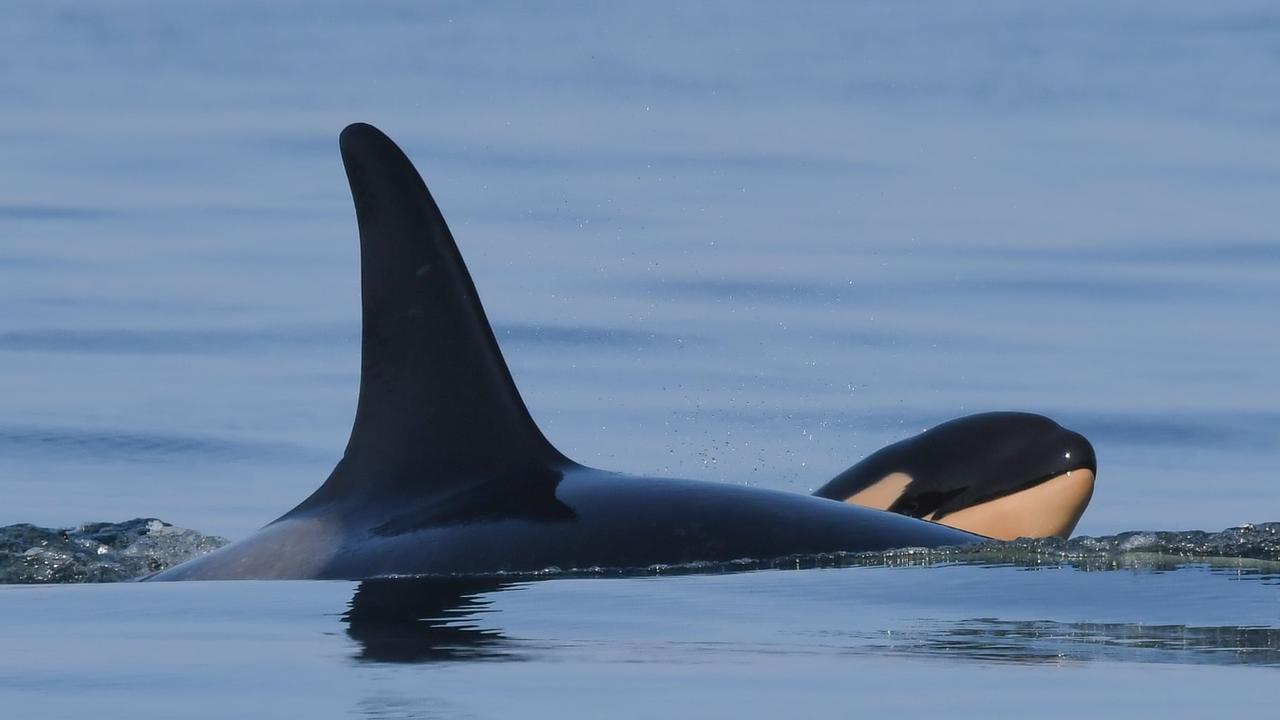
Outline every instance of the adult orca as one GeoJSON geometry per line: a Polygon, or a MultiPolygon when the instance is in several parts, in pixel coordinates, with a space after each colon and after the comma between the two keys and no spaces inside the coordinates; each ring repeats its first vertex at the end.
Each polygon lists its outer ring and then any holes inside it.
{"type": "Polygon", "coordinates": [[[354,424],[343,456],[323,485],[296,507],[248,538],[153,576],[156,580],[307,578],[359,579],[391,575],[477,574],[582,568],[642,568],[658,564],[776,558],[796,554],[962,545],[982,539],[977,535],[929,521],[824,498],[725,484],[633,476],[589,468],[569,460],[548,442],[531,418],[514,385],[455,242],[425,184],[403,152],[386,136],[368,124],[354,124],[342,131],[339,143],[356,209],[361,249],[362,323],[361,376],[354,424]]]}

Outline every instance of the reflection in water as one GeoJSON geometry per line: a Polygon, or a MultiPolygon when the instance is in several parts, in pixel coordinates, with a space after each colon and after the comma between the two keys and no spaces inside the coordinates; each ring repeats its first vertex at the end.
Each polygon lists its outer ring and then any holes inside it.
{"type": "Polygon", "coordinates": [[[941,658],[1029,664],[1070,661],[1107,661],[1217,665],[1280,666],[1280,629],[1260,627],[1164,625],[1037,621],[1006,621],[993,618],[977,618],[957,621],[923,621],[904,629],[871,634],[852,634],[860,642],[851,649],[857,653],[936,656],[941,658]]]}
{"type": "MultiPolygon", "coordinates": [[[[897,621],[890,627],[803,632],[795,638],[797,643],[839,654],[933,656],[941,659],[1032,664],[1071,662],[1127,662],[1220,665],[1280,666],[1280,627],[1085,622],[1046,620],[1007,620],[991,617],[960,619],[925,618],[897,621]]],[[[343,618],[349,636],[360,644],[359,660],[392,663],[420,663],[530,660],[531,644],[505,636],[502,617],[492,609],[492,594],[519,588],[536,592],[540,582],[517,582],[507,578],[401,578],[364,581],[358,587],[343,618]]],[[[630,663],[649,656],[653,662],[667,662],[670,640],[661,634],[632,635],[624,631],[622,635],[596,638],[623,652],[630,663]]],[[[761,648],[745,628],[741,644],[719,641],[710,644],[716,653],[757,655],[761,648]]],[[[579,650],[595,653],[598,643],[588,642],[549,645],[547,652],[567,656],[579,650]]],[[[591,584],[585,584],[575,614],[593,614],[591,584]]],[[[787,624],[787,606],[760,608],[761,613],[776,612],[776,621],[787,624]]],[[[701,645],[697,639],[682,635],[678,643],[685,648],[701,645]]]]}
{"type": "Polygon", "coordinates": [[[482,627],[479,623],[480,617],[490,611],[491,601],[484,596],[515,587],[519,583],[491,578],[389,578],[362,581],[358,587],[343,618],[348,625],[347,634],[361,645],[357,658],[364,660],[400,663],[521,659],[499,631],[482,627]]]}

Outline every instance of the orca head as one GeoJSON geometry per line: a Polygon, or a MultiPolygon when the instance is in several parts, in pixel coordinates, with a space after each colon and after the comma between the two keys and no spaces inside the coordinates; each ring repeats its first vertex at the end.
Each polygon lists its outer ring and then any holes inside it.
{"type": "Polygon", "coordinates": [[[815,495],[937,522],[997,539],[1025,537],[1070,536],[1092,496],[1097,469],[1095,452],[1087,439],[1045,417],[1029,413],[999,412],[966,416],[942,424],[882,449],[845,471],[817,491],[815,495]]]}

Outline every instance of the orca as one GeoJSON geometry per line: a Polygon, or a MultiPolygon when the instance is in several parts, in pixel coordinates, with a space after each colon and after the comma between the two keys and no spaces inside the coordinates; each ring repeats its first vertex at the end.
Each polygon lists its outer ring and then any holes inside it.
{"type": "Polygon", "coordinates": [[[972,415],[943,423],[920,434],[885,447],[832,479],[814,495],[924,519],[1009,541],[1021,537],[1068,537],[1081,517],[1093,493],[1098,462],[1089,440],[1044,416],[1019,412],[992,412],[972,415]]]}
{"type": "Polygon", "coordinates": [[[344,454],[324,484],[292,510],[249,537],[150,577],[155,580],[240,579],[360,579],[404,575],[474,575],[596,568],[639,569],[660,565],[786,557],[790,555],[964,545],[983,539],[980,535],[922,519],[823,497],[726,484],[628,475],[582,466],[555,449],[534,423],[514,384],[454,240],[426,186],[406,155],[384,134],[368,124],[352,124],[341,133],[339,144],[356,210],[360,244],[362,303],[361,371],[355,419],[344,454]]]}

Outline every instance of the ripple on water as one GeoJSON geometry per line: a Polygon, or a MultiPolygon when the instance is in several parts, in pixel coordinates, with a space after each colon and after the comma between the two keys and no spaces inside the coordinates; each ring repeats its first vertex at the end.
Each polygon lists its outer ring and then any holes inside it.
{"type": "Polygon", "coordinates": [[[133,579],[209,552],[227,543],[226,539],[176,527],[160,520],[148,518],[115,523],[87,523],[75,528],[53,529],[27,524],[12,525],[0,528],[0,583],[17,584],[50,583],[113,582],[133,579]]]}

